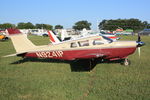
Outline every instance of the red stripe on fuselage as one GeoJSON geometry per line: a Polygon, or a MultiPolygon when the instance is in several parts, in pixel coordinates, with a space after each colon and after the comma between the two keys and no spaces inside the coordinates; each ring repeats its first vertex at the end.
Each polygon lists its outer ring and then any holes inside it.
{"type": "Polygon", "coordinates": [[[116,39],[117,37],[110,36],[109,38],[112,39],[116,39]]]}
{"type": "Polygon", "coordinates": [[[116,58],[120,59],[128,56],[129,55],[134,53],[136,49],[136,47],[130,47],[126,48],[110,48],[96,49],[92,49],[76,50],[72,50],[56,51],[46,51],[36,52],[28,53],[24,56],[27,57],[43,58],[56,59],[70,60],[81,59],[87,59],[94,58],[103,57],[105,59],[111,59],[115,58],[116,60],[116,58]]]}
{"type": "Polygon", "coordinates": [[[101,49],[101,53],[105,53],[107,56],[104,58],[107,59],[119,58],[123,58],[128,56],[129,55],[133,54],[135,52],[136,48],[137,47],[129,47],[127,48],[113,48],[109,49],[111,48],[105,49],[101,49]]]}

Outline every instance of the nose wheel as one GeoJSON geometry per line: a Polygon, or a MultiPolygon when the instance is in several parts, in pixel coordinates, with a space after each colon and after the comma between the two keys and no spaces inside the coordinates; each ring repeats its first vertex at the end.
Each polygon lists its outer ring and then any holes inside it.
{"type": "Polygon", "coordinates": [[[123,59],[121,63],[121,64],[125,66],[129,66],[131,63],[131,61],[127,58],[125,59],[123,59]]]}

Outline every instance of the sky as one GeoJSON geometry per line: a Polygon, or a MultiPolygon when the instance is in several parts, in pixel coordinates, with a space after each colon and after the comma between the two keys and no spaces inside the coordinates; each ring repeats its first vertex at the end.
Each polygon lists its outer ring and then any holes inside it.
{"type": "Polygon", "coordinates": [[[64,26],[64,28],[72,28],[73,25],[77,22],[82,20],[86,20],[92,24],[91,28],[94,30],[97,28],[97,22],[100,22],[105,19],[107,20],[112,19],[122,19],[137,18],[141,20],[142,21],[148,21],[150,24],[150,0],[0,0],[0,24],[6,23],[8,22],[14,24],[16,24],[20,22],[30,22],[34,24],[38,23],[39,24],[43,23],[45,24],[49,24],[54,26],[59,24],[60,25],[64,26]]]}

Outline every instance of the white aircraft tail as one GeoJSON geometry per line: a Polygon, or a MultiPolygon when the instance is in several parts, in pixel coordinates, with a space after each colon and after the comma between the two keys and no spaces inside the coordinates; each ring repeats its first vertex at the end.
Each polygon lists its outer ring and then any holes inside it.
{"type": "Polygon", "coordinates": [[[9,36],[11,39],[14,47],[17,53],[23,52],[27,52],[27,51],[32,49],[36,47],[27,37],[27,35],[22,33],[17,29],[15,29],[9,28],[11,29],[7,29],[7,31],[9,35],[9,36]]]}
{"type": "Polygon", "coordinates": [[[48,31],[48,33],[50,40],[52,43],[52,44],[56,44],[61,42],[57,37],[52,31],[48,31]]]}

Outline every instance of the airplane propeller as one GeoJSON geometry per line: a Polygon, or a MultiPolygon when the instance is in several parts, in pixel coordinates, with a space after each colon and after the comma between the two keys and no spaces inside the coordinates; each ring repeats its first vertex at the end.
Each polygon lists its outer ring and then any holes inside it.
{"type": "Polygon", "coordinates": [[[143,42],[141,42],[141,37],[139,33],[138,34],[138,40],[136,41],[137,43],[138,53],[140,58],[140,52],[141,54],[140,50],[141,51],[140,47],[146,44],[143,42]]]}
{"type": "Polygon", "coordinates": [[[138,42],[142,41],[141,40],[141,37],[139,33],[138,34],[138,42]]]}

